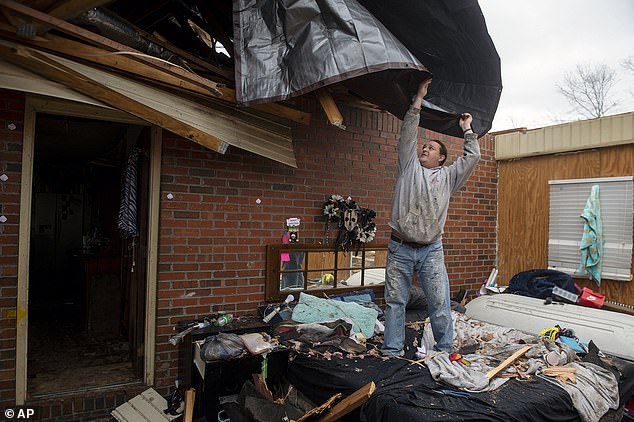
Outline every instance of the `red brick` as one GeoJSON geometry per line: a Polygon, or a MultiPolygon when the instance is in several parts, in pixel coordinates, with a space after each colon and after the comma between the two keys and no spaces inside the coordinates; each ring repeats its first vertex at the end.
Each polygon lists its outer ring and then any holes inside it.
{"type": "MultiPolygon", "coordinates": [[[[264,298],[265,244],[280,244],[285,218],[301,217],[300,238],[308,244],[323,240],[325,227],[321,206],[330,194],[351,195],[360,204],[377,211],[377,242],[386,242],[390,232],[388,225],[395,172],[400,121],[388,114],[341,106],[348,129],[343,131],[328,125],[313,100],[302,99],[299,103],[307,110],[315,111],[311,126],[293,125],[293,140],[298,167],[294,168],[233,148],[224,156],[165,131],[163,135],[157,303],[158,325],[157,329],[155,386],[158,392],[172,385],[178,369],[178,350],[166,342],[177,321],[211,313],[223,309],[246,314],[253,313],[264,298]],[[171,201],[165,197],[170,191],[175,195],[171,201]],[[182,297],[189,292],[197,292],[194,297],[182,297]]],[[[486,137],[480,141],[483,158],[466,187],[453,198],[445,231],[445,252],[452,293],[461,288],[477,289],[495,262],[497,195],[496,189],[497,175],[493,140],[486,137]]],[[[0,226],[0,292],[14,307],[17,282],[17,261],[20,172],[12,171],[5,189],[0,189],[0,203],[10,222],[0,226]]],[[[8,165],[19,169],[22,142],[24,94],[0,89],[0,120],[15,119],[18,130],[10,132],[0,130],[0,172],[8,165]]],[[[420,129],[420,139],[440,138],[448,145],[452,161],[462,150],[462,140],[420,129]]],[[[0,329],[0,337],[9,341],[2,349],[15,349],[15,320],[5,320],[10,324],[0,329]]],[[[87,402],[94,410],[95,400],[75,404],[75,411],[89,412],[87,402]]],[[[15,392],[0,381],[0,397],[15,392]]],[[[337,235],[331,226],[330,240],[337,235]]],[[[377,302],[383,304],[383,298],[378,295],[377,302]]]]}

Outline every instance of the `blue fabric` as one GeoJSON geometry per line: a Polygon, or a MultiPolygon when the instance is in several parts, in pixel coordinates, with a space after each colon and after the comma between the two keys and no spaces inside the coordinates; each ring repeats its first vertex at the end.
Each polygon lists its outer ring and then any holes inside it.
{"type": "Polygon", "coordinates": [[[301,292],[298,304],[294,308],[292,314],[292,319],[297,322],[308,323],[329,321],[341,318],[348,318],[353,321],[356,332],[362,332],[366,338],[371,338],[374,334],[374,328],[378,313],[373,309],[368,308],[353,302],[345,302],[328,299],[323,299],[301,292]]]}
{"type": "Polygon", "coordinates": [[[424,247],[414,248],[391,240],[388,244],[385,293],[386,311],[384,340],[381,351],[385,355],[399,355],[403,350],[405,334],[405,309],[409,299],[412,282],[413,273],[416,272],[418,281],[426,296],[434,338],[436,342],[435,349],[452,353],[453,323],[451,316],[450,295],[449,283],[444,261],[442,242],[438,241],[424,247]]]}
{"type": "Polygon", "coordinates": [[[377,318],[382,318],[384,314],[383,310],[374,302],[375,296],[373,289],[365,289],[367,290],[349,292],[343,293],[335,296],[331,296],[330,299],[335,300],[339,300],[345,302],[354,302],[367,307],[375,310],[378,314],[377,318]]]}
{"type": "Polygon", "coordinates": [[[510,280],[507,292],[527,296],[544,299],[551,296],[553,287],[559,287],[572,293],[579,294],[574,285],[574,281],[570,275],[556,270],[540,269],[535,269],[518,273],[510,280]]]}
{"type": "Polygon", "coordinates": [[[580,263],[579,272],[582,274],[588,274],[600,287],[601,279],[603,244],[602,225],[600,213],[599,191],[600,191],[599,185],[593,185],[591,192],[581,216],[585,220],[580,247],[580,263]]]}

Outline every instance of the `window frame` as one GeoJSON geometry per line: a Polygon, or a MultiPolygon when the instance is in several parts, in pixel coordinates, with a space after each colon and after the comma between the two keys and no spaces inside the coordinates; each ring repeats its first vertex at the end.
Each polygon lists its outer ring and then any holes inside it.
{"type": "Polygon", "coordinates": [[[629,221],[624,221],[628,217],[627,209],[621,213],[626,217],[622,218],[611,209],[606,212],[605,206],[616,206],[612,204],[606,205],[605,200],[616,200],[621,192],[616,190],[621,189],[624,194],[623,201],[616,205],[624,204],[628,199],[630,212],[634,207],[631,202],[634,195],[633,187],[634,181],[634,176],[609,177],[554,180],[548,180],[549,189],[548,251],[547,256],[548,268],[564,272],[578,279],[587,279],[589,275],[578,273],[580,261],[578,254],[574,262],[570,260],[571,242],[580,243],[584,223],[581,214],[593,185],[598,184],[601,188],[601,215],[604,239],[602,279],[620,281],[632,281],[632,264],[634,248],[632,248],[633,221],[632,212],[629,213],[629,221]],[[605,270],[606,266],[605,255],[608,250],[609,263],[618,262],[621,257],[618,253],[619,243],[629,248],[629,268],[625,269],[625,265],[621,266],[607,266],[610,270],[605,270]],[[617,238],[605,238],[606,234],[618,230],[619,223],[623,223],[623,239],[617,238]],[[580,187],[587,188],[587,194],[583,197],[576,197],[580,193],[573,191],[564,192],[561,187],[570,186],[577,191],[580,187]],[[573,222],[569,219],[562,222],[562,217],[571,213],[572,207],[581,207],[573,213],[579,218],[573,222]],[[568,197],[568,202],[553,199],[556,194],[568,197]],[[606,188],[616,191],[606,198],[604,193],[606,188]],[[562,202],[570,208],[561,210],[562,202]],[[553,223],[561,223],[562,227],[553,227],[553,223]],[[571,264],[576,264],[576,268],[570,268],[571,264]],[[552,191],[559,186],[559,192],[552,191]],[[577,230],[573,234],[572,225],[577,230]],[[627,274],[622,273],[627,270],[627,274]]]}
{"type": "MultiPolygon", "coordinates": [[[[381,244],[377,243],[361,248],[358,253],[362,258],[360,267],[353,267],[352,259],[346,259],[346,262],[341,262],[339,258],[343,252],[335,250],[333,245],[282,244],[272,244],[266,245],[265,297],[266,301],[282,301],[290,294],[298,295],[302,292],[314,295],[320,295],[324,293],[330,295],[359,290],[372,289],[377,294],[383,294],[385,284],[364,285],[365,281],[365,271],[371,269],[385,269],[385,265],[375,265],[371,267],[366,267],[365,253],[371,251],[384,251],[387,255],[387,243],[381,244]],[[334,287],[308,289],[308,273],[321,270],[332,272],[335,276],[334,287]],[[301,271],[289,270],[285,271],[281,270],[281,253],[304,252],[304,265],[301,271]],[[293,272],[302,272],[304,276],[304,288],[280,290],[280,278],[283,273],[291,273],[293,272]],[[334,265],[327,268],[308,268],[308,258],[310,253],[334,253],[334,265]],[[343,286],[338,283],[337,273],[341,271],[361,271],[361,285],[343,286]]],[[[344,253],[349,255],[354,257],[355,251],[349,251],[344,253]]]]}

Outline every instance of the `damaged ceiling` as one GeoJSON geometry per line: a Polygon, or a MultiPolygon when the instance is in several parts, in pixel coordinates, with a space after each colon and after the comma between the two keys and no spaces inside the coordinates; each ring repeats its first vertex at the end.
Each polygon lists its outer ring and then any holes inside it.
{"type": "MultiPolygon", "coordinates": [[[[331,124],[346,128],[337,106],[344,104],[387,110],[402,119],[418,83],[432,74],[434,80],[422,112],[421,126],[446,134],[461,136],[455,117],[464,110],[474,114],[474,129],[483,134],[490,128],[501,91],[500,64],[476,0],[463,0],[447,5],[441,0],[416,3],[401,1],[387,7],[379,0],[264,1],[148,0],[123,1],[89,0],[0,0],[0,59],[87,96],[99,103],[125,111],[223,154],[230,144],[294,167],[290,122],[310,124],[311,115],[294,107],[293,97],[315,94],[331,124]]],[[[7,81],[0,86],[13,88],[7,81]]]]}

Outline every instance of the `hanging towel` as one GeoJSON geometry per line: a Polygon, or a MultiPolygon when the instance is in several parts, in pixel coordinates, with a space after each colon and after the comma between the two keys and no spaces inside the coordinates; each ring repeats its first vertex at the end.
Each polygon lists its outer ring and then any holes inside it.
{"type": "Polygon", "coordinates": [[[118,227],[123,238],[135,237],[138,233],[137,214],[137,203],[136,199],[137,189],[137,166],[138,158],[141,152],[140,148],[135,147],[128,156],[126,167],[122,176],[122,188],[118,222],[118,227]]]}
{"type": "Polygon", "coordinates": [[[603,243],[602,226],[600,214],[599,190],[599,185],[593,185],[591,192],[581,216],[585,220],[582,237],[580,245],[580,263],[579,272],[582,274],[588,274],[600,287],[601,281],[603,243]]]}

